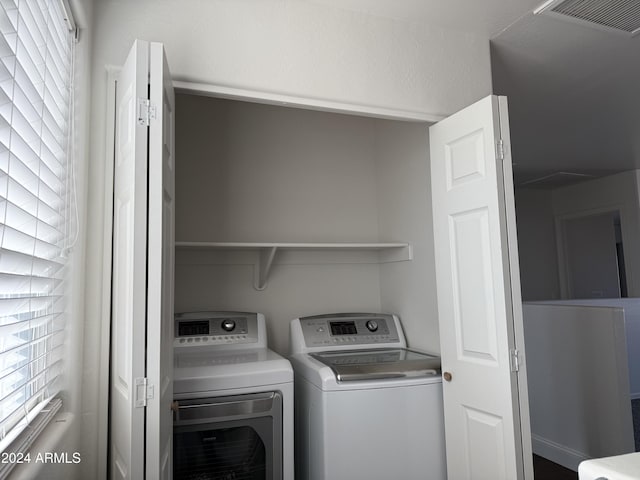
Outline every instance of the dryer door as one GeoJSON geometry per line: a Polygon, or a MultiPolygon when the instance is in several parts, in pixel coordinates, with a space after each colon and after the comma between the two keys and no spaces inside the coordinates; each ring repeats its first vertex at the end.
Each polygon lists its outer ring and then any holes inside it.
{"type": "Polygon", "coordinates": [[[278,391],[252,394],[188,400],[180,400],[174,419],[174,440],[173,444],[174,478],[183,479],[228,478],[250,480],[269,480],[282,478],[283,437],[282,432],[282,396],[278,391]]]}

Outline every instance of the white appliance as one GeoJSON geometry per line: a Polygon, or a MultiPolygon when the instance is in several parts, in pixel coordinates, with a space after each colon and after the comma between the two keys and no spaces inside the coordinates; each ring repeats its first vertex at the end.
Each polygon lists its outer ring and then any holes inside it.
{"type": "Polygon", "coordinates": [[[640,452],[587,460],[581,462],[578,468],[579,480],[637,480],[640,476],[640,452]]]}
{"type": "Polygon", "coordinates": [[[442,387],[440,372],[440,358],[408,349],[399,319],[396,315],[352,313],[314,316],[295,319],[290,323],[290,359],[295,373],[296,478],[300,480],[365,480],[412,479],[445,480],[446,476],[442,387]]]}
{"type": "Polygon", "coordinates": [[[231,312],[195,312],[177,314],[175,318],[174,362],[174,479],[203,480],[225,478],[252,480],[293,480],[293,372],[289,361],[268,349],[264,315],[257,313],[231,312]]]}

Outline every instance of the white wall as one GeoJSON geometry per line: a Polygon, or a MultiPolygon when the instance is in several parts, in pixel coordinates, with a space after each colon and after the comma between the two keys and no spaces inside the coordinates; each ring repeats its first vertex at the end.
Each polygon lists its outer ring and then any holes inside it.
{"type": "Polygon", "coordinates": [[[623,310],[624,314],[627,360],[629,376],[630,393],[630,397],[634,399],[640,398],[640,299],[636,298],[606,298],[600,299],[564,300],[544,303],[564,305],[603,306],[617,308],[623,310]]]}
{"type": "Polygon", "coordinates": [[[585,459],[616,455],[634,451],[634,444],[625,335],[625,323],[623,309],[615,307],[577,306],[566,304],[525,304],[523,310],[533,452],[576,471],[579,462],[585,459]]]}
{"type": "MultiPolygon", "coordinates": [[[[104,387],[99,381],[107,353],[101,350],[103,291],[105,279],[103,275],[103,253],[109,246],[110,233],[104,231],[105,181],[110,181],[111,172],[105,171],[107,91],[106,65],[121,65],[135,37],[165,43],[173,75],[178,79],[355,104],[402,109],[433,114],[449,114],[491,93],[491,83],[488,38],[423,24],[412,24],[291,0],[105,0],[96,3],[93,59],[91,135],[91,158],[89,176],[86,304],[84,376],[87,444],[90,449],[96,440],[97,406],[104,387]]],[[[104,448],[97,447],[96,455],[104,455],[104,448]]]]}
{"type": "Polygon", "coordinates": [[[375,120],[366,118],[189,95],[177,95],[176,105],[176,241],[300,242],[355,242],[378,238],[378,229],[376,172],[373,166],[375,120]]]}
{"type": "MultiPolygon", "coordinates": [[[[375,119],[178,94],[176,105],[176,239],[181,241],[292,242],[378,242],[378,186],[375,165],[375,119]]],[[[380,273],[375,254],[318,253],[283,252],[278,254],[265,291],[253,289],[253,269],[249,253],[178,250],[176,261],[176,311],[220,309],[262,312],[266,314],[270,346],[282,354],[288,354],[288,329],[290,320],[303,315],[348,311],[380,311],[380,273]]]]}
{"type": "Polygon", "coordinates": [[[436,353],[440,352],[432,221],[430,165],[428,158],[429,146],[427,125],[379,120],[376,125],[375,146],[378,181],[379,232],[381,241],[410,242],[413,249],[413,259],[409,262],[397,262],[382,264],[380,274],[382,311],[399,314],[410,346],[436,353]]]}
{"type": "Polygon", "coordinates": [[[560,298],[555,227],[553,215],[552,194],[549,190],[526,189],[518,188],[515,192],[519,258],[520,265],[522,296],[524,301],[552,299],[560,298]]]}
{"type": "MultiPolygon", "coordinates": [[[[164,42],[173,75],[180,79],[359,104],[383,106],[432,113],[451,113],[490,93],[491,85],[488,39],[428,25],[406,23],[309,3],[289,0],[144,0],[130,1],[107,0],[96,3],[95,72],[101,74],[105,64],[121,64],[135,38],[164,42]]],[[[96,94],[104,90],[103,77],[96,76],[96,94]]]]}
{"type": "Polygon", "coordinates": [[[300,242],[411,242],[414,258],[409,262],[391,262],[378,265],[378,256],[369,252],[347,254],[343,252],[319,253],[279,252],[265,291],[256,291],[252,285],[254,253],[178,250],[176,262],[176,311],[219,309],[259,311],[266,315],[271,348],[287,354],[289,321],[297,316],[346,311],[382,311],[400,314],[411,346],[439,352],[428,152],[428,136],[426,124],[382,120],[178,94],[176,105],[176,196],[176,236],[178,241],[300,242]]]}

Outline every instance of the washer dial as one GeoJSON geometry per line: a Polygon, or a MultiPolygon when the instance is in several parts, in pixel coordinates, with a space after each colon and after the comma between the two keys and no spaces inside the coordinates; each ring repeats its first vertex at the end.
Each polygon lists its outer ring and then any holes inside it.
{"type": "Polygon", "coordinates": [[[233,331],[234,330],[236,326],[236,322],[234,320],[230,319],[226,319],[222,321],[221,326],[224,331],[229,332],[233,331]]]}

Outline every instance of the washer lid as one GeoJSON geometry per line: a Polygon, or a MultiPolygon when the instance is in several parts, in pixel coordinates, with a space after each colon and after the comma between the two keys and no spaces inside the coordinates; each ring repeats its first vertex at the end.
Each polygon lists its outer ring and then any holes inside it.
{"type": "Polygon", "coordinates": [[[441,359],[438,357],[403,348],[386,348],[380,349],[345,351],[333,351],[308,354],[332,369],[339,382],[426,376],[440,375],[441,359]]]}

